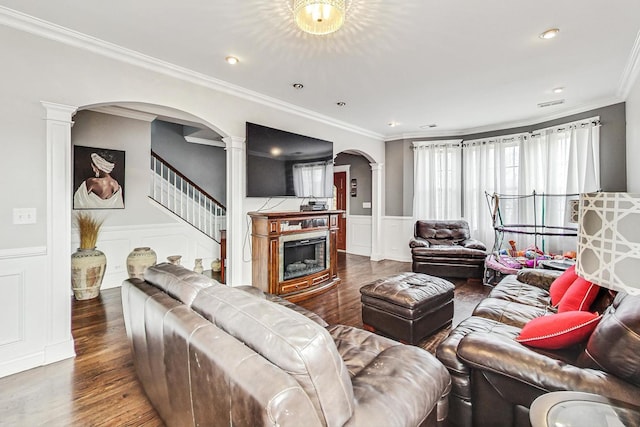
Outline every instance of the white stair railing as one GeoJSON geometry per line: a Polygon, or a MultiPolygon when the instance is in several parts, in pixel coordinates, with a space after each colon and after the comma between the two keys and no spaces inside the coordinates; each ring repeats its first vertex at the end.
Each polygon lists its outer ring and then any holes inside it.
{"type": "Polygon", "coordinates": [[[153,152],[151,158],[151,176],[150,197],[155,201],[220,244],[220,231],[225,228],[226,220],[226,208],[153,152]]]}

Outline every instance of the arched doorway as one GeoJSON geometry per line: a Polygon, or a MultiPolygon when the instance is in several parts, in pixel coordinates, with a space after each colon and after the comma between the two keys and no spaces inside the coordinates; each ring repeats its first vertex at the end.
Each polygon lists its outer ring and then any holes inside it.
{"type": "Polygon", "coordinates": [[[345,207],[344,222],[340,224],[340,230],[344,235],[346,252],[360,255],[369,256],[374,260],[380,259],[378,250],[381,195],[381,187],[378,182],[381,163],[376,163],[370,155],[359,150],[344,150],[337,154],[334,160],[334,183],[336,183],[336,207],[345,207]],[[345,198],[343,205],[339,200],[340,196],[345,198]],[[338,188],[342,183],[346,184],[342,188],[338,188]]]}
{"type": "MultiPolygon", "coordinates": [[[[236,140],[205,120],[169,107],[129,102],[113,102],[81,107],[42,102],[45,111],[47,159],[47,245],[48,251],[47,272],[51,284],[47,292],[47,299],[49,306],[48,346],[45,350],[44,360],[45,364],[75,356],[73,340],[71,332],[70,264],[72,193],[71,166],[72,155],[71,130],[74,115],[78,109],[120,107],[149,114],[162,114],[168,117],[172,114],[202,123],[225,137],[224,141],[227,146],[227,165],[240,163],[242,151],[236,140]]],[[[242,222],[228,215],[227,228],[229,237],[241,234],[242,222]]],[[[233,180],[227,175],[227,194],[239,193],[240,183],[233,180]]],[[[230,197],[227,203],[227,210],[241,210],[241,201],[230,197]]],[[[229,247],[229,252],[238,249],[229,247]]]]}

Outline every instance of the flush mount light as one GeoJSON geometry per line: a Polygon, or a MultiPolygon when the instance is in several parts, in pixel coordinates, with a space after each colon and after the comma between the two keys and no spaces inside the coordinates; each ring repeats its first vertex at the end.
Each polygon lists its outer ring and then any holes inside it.
{"type": "Polygon", "coordinates": [[[281,148],[277,147],[272,147],[270,151],[270,154],[277,157],[278,156],[282,154],[282,152],[281,148]]]}
{"type": "Polygon", "coordinates": [[[340,101],[336,103],[337,106],[342,107],[346,106],[346,102],[340,101]]]}
{"type": "Polygon", "coordinates": [[[300,83],[295,83],[291,86],[294,86],[292,87],[299,90],[301,89],[305,86],[304,85],[300,83]]]}
{"type": "Polygon", "coordinates": [[[395,127],[399,125],[399,123],[397,122],[392,122],[394,121],[388,123],[389,128],[390,127],[395,127]]]}
{"type": "Polygon", "coordinates": [[[562,93],[564,91],[564,87],[557,87],[553,89],[552,88],[553,93],[562,93]]]}
{"type": "Polygon", "coordinates": [[[539,37],[543,39],[551,39],[557,36],[560,30],[557,28],[553,28],[548,30],[547,30],[540,34],[539,37]]]}
{"type": "Polygon", "coordinates": [[[227,56],[225,59],[225,60],[228,64],[233,65],[237,64],[239,61],[239,59],[237,57],[233,56],[227,56]]]}
{"type": "Polygon", "coordinates": [[[295,22],[300,29],[308,33],[316,35],[325,35],[337,31],[344,23],[346,12],[346,0],[293,0],[293,11],[295,22]]]}

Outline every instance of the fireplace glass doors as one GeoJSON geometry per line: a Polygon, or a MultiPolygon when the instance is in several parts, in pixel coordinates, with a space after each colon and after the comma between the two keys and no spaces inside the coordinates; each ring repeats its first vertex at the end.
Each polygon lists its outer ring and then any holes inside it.
{"type": "Polygon", "coordinates": [[[327,267],[328,259],[327,255],[328,241],[326,232],[319,233],[307,233],[291,236],[281,237],[280,244],[280,280],[284,281],[313,274],[325,270],[327,267]]]}

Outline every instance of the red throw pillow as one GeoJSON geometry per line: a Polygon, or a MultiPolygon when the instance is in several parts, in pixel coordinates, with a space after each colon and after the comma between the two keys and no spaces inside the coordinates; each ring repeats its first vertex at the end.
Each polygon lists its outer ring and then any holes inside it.
{"type": "Polygon", "coordinates": [[[596,298],[599,291],[600,287],[580,277],[578,277],[564,294],[558,305],[558,311],[559,313],[571,311],[587,311],[596,298]]]}
{"type": "Polygon", "coordinates": [[[560,349],[568,347],[587,340],[596,327],[600,320],[601,316],[596,313],[592,313],[584,311],[573,311],[571,312],[559,313],[541,317],[530,320],[524,327],[516,339],[516,341],[528,346],[544,349],[560,349]]]}
{"type": "Polygon", "coordinates": [[[572,265],[559,276],[554,280],[550,286],[549,291],[551,299],[551,303],[554,307],[558,305],[564,295],[571,285],[578,277],[575,271],[575,265],[572,265]]]}

